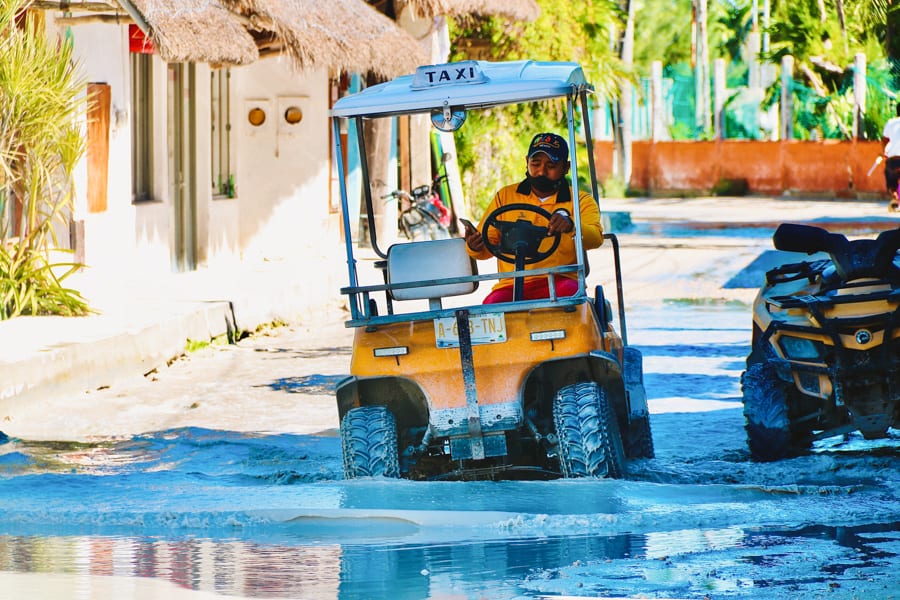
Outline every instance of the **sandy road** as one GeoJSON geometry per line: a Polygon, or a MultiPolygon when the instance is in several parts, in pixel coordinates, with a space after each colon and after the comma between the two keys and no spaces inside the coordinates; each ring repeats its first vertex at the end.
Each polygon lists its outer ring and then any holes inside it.
{"type": "MultiPolygon", "coordinates": [[[[335,402],[331,391],[335,382],[348,373],[353,332],[342,325],[349,313],[336,311],[314,321],[266,330],[231,345],[211,346],[185,356],[148,374],[75,395],[51,398],[20,407],[0,425],[0,429],[14,437],[37,440],[84,440],[99,437],[116,437],[189,426],[238,431],[309,433],[333,430],[338,426],[335,402]]],[[[837,219],[889,219],[900,225],[900,218],[888,216],[881,203],[816,202],[764,199],[626,199],[604,201],[605,210],[627,211],[634,221],[661,227],[673,223],[694,223],[695,233],[675,237],[651,233],[620,233],[625,305],[654,304],[669,300],[707,302],[751,302],[757,290],[723,286],[772,244],[768,237],[734,235],[735,228],[757,225],[762,216],[775,221],[809,221],[824,216],[837,219]]],[[[609,244],[590,252],[589,288],[602,283],[608,297],[615,303],[613,262],[609,244]]],[[[486,263],[480,263],[481,273],[492,267],[486,263]]]]}

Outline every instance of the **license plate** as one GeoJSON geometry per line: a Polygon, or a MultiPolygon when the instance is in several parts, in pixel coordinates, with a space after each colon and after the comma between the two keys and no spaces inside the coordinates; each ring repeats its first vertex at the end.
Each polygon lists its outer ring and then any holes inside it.
{"type": "MultiPolygon", "coordinates": [[[[506,342],[505,313],[483,313],[485,314],[470,315],[469,320],[471,341],[473,345],[506,342]]],[[[456,317],[447,317],[434,320],[436,342],[437,348],[444,348],[459,347],[459,341],[456,317]]]]}

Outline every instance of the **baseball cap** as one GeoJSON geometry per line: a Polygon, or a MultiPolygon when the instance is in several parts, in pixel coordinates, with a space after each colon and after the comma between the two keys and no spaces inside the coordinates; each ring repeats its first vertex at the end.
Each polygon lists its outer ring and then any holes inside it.
{"type": "Polygon", "coordinates": [[[530,144],[527,157],[530,158],[535,154],[542,152],[548,155],[553,162],[568,161],[568,146],[564,138],[556,134],[550,133],[540,133],[535,135],[530,144]]]}

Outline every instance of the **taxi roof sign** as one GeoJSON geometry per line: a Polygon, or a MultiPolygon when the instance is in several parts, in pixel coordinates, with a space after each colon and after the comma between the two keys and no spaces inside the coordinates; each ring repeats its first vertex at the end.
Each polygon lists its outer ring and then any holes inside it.
{"type": "Polygon", "coordinates": [[[419,68],[416,74],[401,76],[390,81],[369,87],[358,93],[345,96],[334,103],[331,113],[332,117],[381,117],[419,113],[429,113],[447,106],[460,110],[464,110],[564,97],[585,90],[593,89],[587,82],[580,64],[573,62],[516,61],[493,62],[484,61],[463,61],[419,68]],[[432,79],[438,79],[437,85],[427,85],[429,74],[432,79]],[[464,70],[460,73],[456,72],[457,67],[464,70]],[[451,81],[439,81],[448,77],[451,81]],[[472,72],[465,70],[471,66],[472,72]]]}
{"type": "Polygon", "coordinates": [[[470,60],[451,63],[422,66],[416,69],[410,88],[414,90],[445,85],[484,83],[487,79],[478,61],[470,60]]]}

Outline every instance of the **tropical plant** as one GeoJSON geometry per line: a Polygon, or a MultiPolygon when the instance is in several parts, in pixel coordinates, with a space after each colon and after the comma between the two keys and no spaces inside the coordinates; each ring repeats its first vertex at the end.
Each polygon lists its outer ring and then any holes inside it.
{"type": "MultiPolygon", "coordinates": [[[[852,137],[853,114],[855,109],[852,94],[855,55],[860,53],[866,56],[870,95],[861,127],[863,133],[879,138],[883,115],[890,115],[890,109],[896,89],[881,88],[881,84],[893,78],[885,76],[893,70],[888,60],[890,49],[888,31],[900,24],[900,14],[884,0],[773,0],[771,24],[768,31],[772,43],[766,58],[777,64],[786,54],[794,57],[795,89],[801,100],[795,99],[795,113],[799,118],[794,127],[795,137],[807,137],[812,130],[825,137],[852,137]]],[[[777,96],[781,90],[770,89],[769,98],[777,96]]]]}
{"type": "MultiPolygon", "coordinates": [[[[578,62],[584,68],[586,77],[595,86],[597,102],[603,102],[615,97],[619,80],[631,76],[623,67],[610,42],[611,37],[620,25],[620,12],[615,0],[592,0],[588,2],[556,2],[549,0],[537,0],[542,14],[534,23],[514,23],[495,17],[464,17],[451,24],[451,60],[478,58],[493,60],[549,60],[578,62]],[[486,47],[488,55],[471,56],[471,47],[486,47]]],[[[545,131],[565,131],[565,107],[561,102],[554,110],[546,110],[546,104],[531,106],[519,105],[470,114],[466,124],[457,135],[458,158],[473,212],[479,215],[498,188],[524,176],[526,148],[534,133],[545,131]]]]}
{"type": "Polygon", "coordinates": [[[69,42],[48,39],[40,19],[27,9],[29,0],[0,0],[0,320],[22,315],[83,315],[90,311],[87,303],[77,291],[64,287],[62,281],[84,265],[50,258],[72,252],[60,246],[59,232],[67,232],[72,210],[72,172],[86,147],[80,127],[85,108],[84,85],[69,42]]]}
{"type": "Polygon", "coordinates": [[[670,65],[690,62],[692,49],[691,9],[692,0],[636,0],[635,23],[635,40],[634,63],[641,73],[649,73],[651,62],[660,61],[665,65],[670,65]]]}

